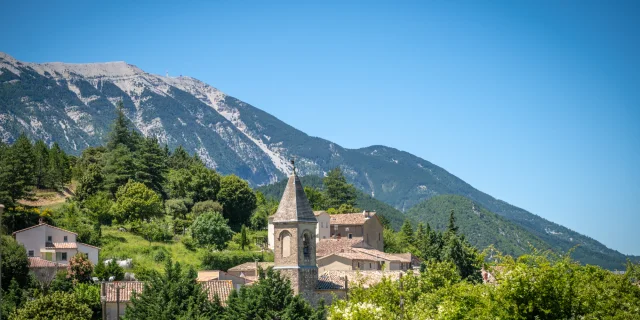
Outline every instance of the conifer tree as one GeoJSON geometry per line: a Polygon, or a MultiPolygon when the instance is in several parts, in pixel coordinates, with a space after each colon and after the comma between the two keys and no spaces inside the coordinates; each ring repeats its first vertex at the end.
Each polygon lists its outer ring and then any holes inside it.
{"type": "Polygon", "coordinates": [[[409,220],[405,220],[401,228],[400,233],[402,239],[405,244],[413,244],[415,241],[413,228],[410,223],[409,220]]]}
{"type": "Polygon", "coordinates": [[[160,148],[156,137],[142,138],[140,147],[137,152],[137,165],[136,180],[143,183],[166,198],[166,195],[163,189],[163,185],[166,179],[167,167],[167,159],[164,150],[160,148]]]}
{"type": "Polygon", "coordinates": [[[420,223],[418,223],[417,229],[415,235],[415,242],[414,244],[418,246],[422,246],[425,243],[426,239],[426,233],[424,225],[421,221],[420,223]]]}
{"type": "Polygon", "coordinates": [[[356,198],[356,190],[354,186],[348,183],[340,168],[336,167],[330,171],[323,181],[327,198],[327,202],[328,207],[337,208],[344,204],[345,205],[355,206],[356,198]]]}
{"type": "Polygon", "coordinates": [[[64,184],[70,181],[70,174],[69,161],[65,153],[61,149],[55,141],[49,152],[48,179],[48,183],[51,187],[56,188],[62,188],[64,184]]]}
{"type": "Polygon", "coordinates": [[[126,117],[124,113],[124,105],[122,101],[118,101],[116,108],[116,118],[113,124],[113,126],[109,134],[107,145],[108,150],[114,150],[120,145],[126,146],[129,150],[133,149],[132,143],[133,143],[132,138],[129,127],[129,121],[126,117]]]}
{"type": "Polygon", "coordinates": [[[14,203],[18,199],[31,197],[31,188],[34,184],[34,157],[33,148],[31,143],[25,134],[21,134],[8,151],[6,164],[8,172],[8,190],[9,196],[14,203]]]}
{"type": "Polygon", "coordinates": [[[104,188],[114,196],[119,187],[125,185],[130,179],[135,178],[136,166],[133,154],[125,145],[118,145],[117,147],[104,155],[104,166],[102,171],[102,175],[104,179],[104,188]]]}
{"type": "Polygon", "coordinates": [[[193,161],[192,159],[182,146],[178,146],[174,151],[169,157],[168,162],[169,168],[176,170],[181,169],[187,169],[191,166],[193,161]]]}
{"type": "Polygon", "coordinates": [[[247,229],[245,225],[243,224],[241,227],[241,237],[240,241],[241,249],[244,250],[246,245],[247,247],[249,244],[249,240],[247,234],[247,229]]]}
{"type": "Polygon", "coordinates": [[[46,186],[47,174],[49,166],[49,147],[42,140],[38,140],[34,145],[34,159],[35,183],[38,188],[45,188],[46,186]]]}
{"type": "Polygon", "coordinates": [[[447,230],[447,231],[452,233],[457,234],[458,228],[455,224],[455,220],[454,211],[453,208],[450,212],[449,223],[447,230]]]}

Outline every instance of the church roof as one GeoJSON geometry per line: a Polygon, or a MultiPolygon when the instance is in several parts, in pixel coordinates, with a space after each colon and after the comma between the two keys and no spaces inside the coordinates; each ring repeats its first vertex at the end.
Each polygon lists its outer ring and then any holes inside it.
{"type": "Polygon", "coordinates": [[[312,222],[318,222],[306,196],[302,185],[297,175],[295,173],[290,176],[278,208],[273,218],[273,222],[303,221],[312,222]]]}

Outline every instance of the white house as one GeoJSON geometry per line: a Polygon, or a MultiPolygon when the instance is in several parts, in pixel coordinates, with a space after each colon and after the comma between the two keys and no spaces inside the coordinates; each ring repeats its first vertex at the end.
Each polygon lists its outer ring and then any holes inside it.
{"type": "Polygon", "coordinates": [[[40,224],[14,232],[13,236],[18,243],[22,244],[27,252],[28,257],[33,258],[38,258],[64,265],[68,263],[69,259],[79,252],[85,253],[94,265],[98,263],[98,259],[100,248],[83,243],[77,242],[77,234],[70,231],[55,227],[41,222],[40,224]]]}
{"type": "MultiPolygon", "coordinates": [[[[316,243],[322,239],[326,239],[330,238],[330,215],[325,211],[314,211],[314,214],[318,222],[316,229],[316,243]]],[[[268,217],[268,245],[269,249],[274,250],[274,233],[273,216],[268,217]]]]}

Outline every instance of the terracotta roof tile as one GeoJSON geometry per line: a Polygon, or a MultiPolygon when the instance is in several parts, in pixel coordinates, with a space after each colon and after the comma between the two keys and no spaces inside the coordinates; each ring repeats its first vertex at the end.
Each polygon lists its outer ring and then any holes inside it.
{"type": "Polygon", "coordinates": [[[372,218],[377,214],[374,212],[367,212],[369,218],[362,212],[356,213],[336,214],[330,215],[330,223],[333,227],[333,225],[363,225],[368,219],[372,218]]]}
{"type": "Polygon", "coordinates": [[[48,243],[45,243],[45,248],[48,249],[77,249],[77,244],[74,242],[63,242],[59,243],[59,242],[54,243],[50,242],[46,242],[48,243]]]}
{"type": "Polygon", "coordinates": [[[233,282],[230,280],[212,280],[208,281],[200,282],[203,288],[208,295],[208,299],[213,302],[216,294],[222,303],[222,305],[225,305],[229,295],[233,289],[233,282]]]}
{"type": "Polygon", "coordinates": [[[387,253],[374,249],[353,248],[352,250],[358,252],[372,256],[378,258],[376,259],[381,259],[391,261],[395,261],[405,263],[409,263],[411,262],[411,258],[406,256],[400,256],[387,253]]]}
{"type": "Polygon", "coordinates": [[[362,253],[350,251],[351,252],[343,252],[335,253],[321,257],[318,258],[318,260],[324,259],[334,255],[337,256],[343,257],[352,260],[360,260],[371,261],[375,261],[379,260],[370,255],[362,253]]]}
{"type": "Polygon", "coordinates": [[[47,226],[56,229],[73,234],[77,235],[77,233],[72,232],[68,230],[62,229],[45,223],[42,223],[26,228],[13,232],[12,235],[14,235],[21,232],[32,229],[42,226],[47,226]]]}
{"type": "Polygon", "coordinates": [[[405,273],[401,271],[387,271],[366,270],[362,271],[328,271],[319,275],[317,289],[322,290],[344,290],[345,278],[346,277],[348,281],[348,286],[351,287],[361,284],[366,288],[381,282],[383,278],[386,278],[394,281],[399,279],[400,275],[405,273]]]}
{"type": "MultiPolygon", "coordinates": [[[[228,269],[228,271],[251,271],[255,270],[255,262],[248,262],[228,269]]],[[[258,262],[258,266],[262,268],[263,269],[267,269],[268,267],[272,267],[274,266],[274,262],[258,262]]]]}
{"type": "Polygon", "coordinates": [[[335,253],[351,251],[349,250],[354,247],[372,248],[361,239],[351,239],[344,238],[340,239],[320,239],[316,245],[316,256],[319,257],[329,255],[335,253]]]}
{"type": "Polygon", "coordinates": [[[37,257],[29,257],[29,268],[36,268],[53,267],[66,268],[67,264],[63,263],[58,263],[50,261],[37,257]]]}
{"type": "Polygon", "coordinates": [[[117,288],[122,288],[120,289],[119,302],[129,302],[134,292],[139,293],[143,291],[144,287],[144,282],[140,281],[117,281],[115,282],[104,283],[101,285],[106,286],[106,302],[117,302],[117,288]]]}
{"type": "Polygon", "coordinates": [[[79,244],[90,247],[100,250],[102,249],[99,247],[98,247],[84,243],[76,242],[79,244]]]}

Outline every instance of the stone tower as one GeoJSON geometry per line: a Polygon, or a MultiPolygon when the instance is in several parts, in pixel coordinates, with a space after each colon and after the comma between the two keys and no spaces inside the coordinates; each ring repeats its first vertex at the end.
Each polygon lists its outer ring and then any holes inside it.
{"type": "Polygon", "coordinates": [[[318,269],[316,263],[316,229],[317,221],[298,177],[295,172],[290,176],[278,208],[273,218],[274,234],[274,269],[290,279],[295,294],[308,295],[313,294],[317,284],[318,276],[318,269]]]}

